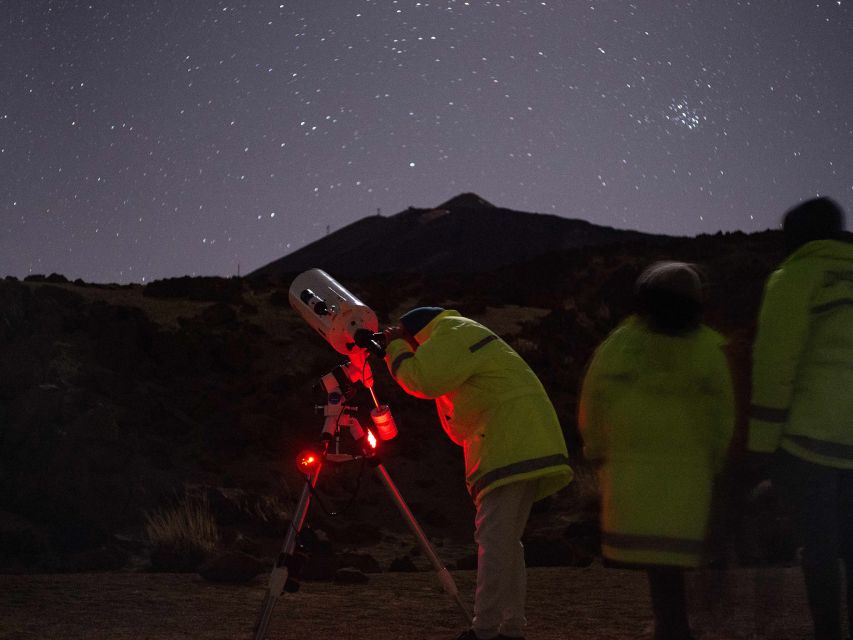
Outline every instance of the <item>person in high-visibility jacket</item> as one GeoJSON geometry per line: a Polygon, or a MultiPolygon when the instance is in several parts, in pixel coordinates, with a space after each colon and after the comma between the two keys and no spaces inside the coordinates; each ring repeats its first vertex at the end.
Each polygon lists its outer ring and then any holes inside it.
{"type": "Polygon", "coordinates": [[[801,562],[817,639],[841,639],[839,556],[845,561],[849,628],[853,630],[853,244],[843,239],[844,212],[829,198],[816,198],[803,203],[784,214],[783,231],[788,256],[766,282],[753,349],[753,381],[747,449],[758,454],[774,454],[771,463],[772,482],[791,509],[803,549],[801,562]]]}
{"type": "Polygon", "coordinates": [[[435,400],[441,425],[452,441],[463,447],[467,487],[476,507],[475,538],[478,545],[478,566],[473,625],[459,636],[460,640],[523,637],[525,623],[526,572],[521,538],[533,503],[565,487],[572,479],[564,436],[554,409],[541,382],[517,352],[488,328],[452,310],[439,307],[418,307],[401,316],[399,324],[386,330],[386,361],[391,375],[409,395],[435,400]]]}
{"type": "Polygon", "coordinates": [[[692,265],[679,262],[660,262],[648,267],[638,279],[635,290],[637,313],[624,320],[596,350],[584,378],[579,409],[579,426],[587,459],[598,463],[602,501],[602,554],[610,564],[647,569],[657,640],[685,640],[691,637],[687,613],[683,569],[700,566],[704,558],[714,479],[723,469],[734,426],[734,405],[731,378],[721,335],[701,323],[702,292],[700,275],[692,265]]]}

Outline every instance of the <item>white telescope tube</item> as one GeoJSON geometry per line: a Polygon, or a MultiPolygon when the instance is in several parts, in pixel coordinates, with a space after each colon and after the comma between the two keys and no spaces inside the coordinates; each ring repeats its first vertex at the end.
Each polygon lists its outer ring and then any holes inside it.
{"type": "Polygon", "coordinates": [[[363,350],[355,345],[354,336],[356,331],[363,329],[373,332],[378,332],[378,322],[375,312],[366,305],[328,274],[320,269],[312,269],[297,276],[292,283],[289,290],[290,304],[302,317],[315,330],[338,352],[347,356],[362,355],[363,350]]]}

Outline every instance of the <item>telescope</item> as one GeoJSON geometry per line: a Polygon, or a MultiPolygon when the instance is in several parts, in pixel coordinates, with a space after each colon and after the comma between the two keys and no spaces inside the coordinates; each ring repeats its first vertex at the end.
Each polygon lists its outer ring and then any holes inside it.
{"type": "Polygon", "coordinates": [[[324,419],[318,447],[299,454],[297,465],[306,479],[280,552],[273,565],[264,601],[255,626],[254,640],[265,640],[275,604],[283,592],[293,592],[299,589],[298,575],[299,567],[296,551],[312,498],[316,496],[316,486],[321,472],[326,464],[339,464],[358,459],[366,461],[373,469],[399,511],[433,568],[444,591],[453,599],[470,626],[472,617],[453,579],[415,518],[378,456],[379,443],[397,436],[397,427],[388,405],[379,403],[373,390],[373,376],[367,359],[371,353],[382,358],[385,354],[385,337],[378,330],[377,314],[322,269],[311,269],[296,277],[289,288],[289,299],[292,307],[330,346],[350,360],[320,378],[320,385],[326,393],[326,404],[322,407],[324,419]],[[369,389],[375,407],[369,412],[373,427],[364,427],[359,421],[357,408],[351,404],[359,385],[369,389]],[[360,448],[360,456],[343,453],[339,448],[342,431],[346,431],[360,448]]]}
{"type": "Polygon", "coordinates": [[[367,357],[366,351],[384,358],[385,339],[383,334],[378,331],[378,322],[375,312],[323,270],[319,269],[311,269],[297,276],[292,283],[289,290],[289,300],[291,305],[311,327],[339,353],[362,365],[367,357]]]}

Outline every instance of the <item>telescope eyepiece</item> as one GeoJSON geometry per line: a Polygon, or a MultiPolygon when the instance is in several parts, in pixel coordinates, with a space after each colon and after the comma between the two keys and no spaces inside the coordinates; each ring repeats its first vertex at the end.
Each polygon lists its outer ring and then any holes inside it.
{"type": "Polygon", "coordinates": [[[355,331],[353,338],[356,345],[363,348],[367,348],[371,342],[374,342],[381,347],[387,346],[384,333],[380,332],[374,333],[367,329],[359,329],[355,331]]]}
{"type": "Polygon", "coordinates": [[[368,329],[361,328],[355,331],[353,337],[355,345],[366,349],[378,357],[384,357],[385,353],[386,341],[384,333],[380,332],[373,332],[368,329]]]}

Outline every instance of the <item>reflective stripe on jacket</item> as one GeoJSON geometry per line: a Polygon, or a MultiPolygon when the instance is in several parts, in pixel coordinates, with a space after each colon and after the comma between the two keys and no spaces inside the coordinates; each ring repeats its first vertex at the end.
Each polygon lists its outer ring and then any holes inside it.
{"type": "Polygon", "coordinates": [[[537,480],[537,500],[556,492],[571,481],[573,473],[569,466],[566,446],[556,413],[540,381],[520,356],[505,342],[485,327],[453,310],[446,310],[434,318],[416,337],[419,347],[415,350],[404,340],[394,340],[388,345],[386,360],[392,376],[412,396],[435,399],[441,424],[449,437],[463,448],[468,489],[476,504],[486,493],[499,486],[521,480],[537,480]]]}
{"type": "Polygon", "coordinates": [[[721,471],[733,431],[734,407],[730,374],[719,334],[704,326],[681,338],[654,333],[637,316],[627,319],[598,347],[588,369],[581,392],[579,423],[587,459],[601,462],[599,476],[602,495],[602,552],[608,559],[622,563],[697,566],[702,561],[715,475],[721,471]]]}
{"type": "Polygon", "coordinates": [[[780,447],[792,454],[815,463],[840,468],[853,468],[853,244],[832,240],[820,240],[805,244],[789,256],[769,278],[764,293],[753,351],[753,384],[748,446],[752,451],[771,452],[780,447]]]}

